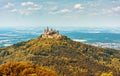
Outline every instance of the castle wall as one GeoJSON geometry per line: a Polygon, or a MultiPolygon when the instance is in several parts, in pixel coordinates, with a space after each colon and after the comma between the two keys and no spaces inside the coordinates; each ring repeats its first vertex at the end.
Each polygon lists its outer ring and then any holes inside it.
{"type": "Polygon", "coordinates": [[[61,34],[60,36],[59,31],[53,30],[51,29],[50,31],[47,27],[47,30],[44,30],[44,35],[43,33],[42,38],[57,38],[61,37],[61,34]]]}

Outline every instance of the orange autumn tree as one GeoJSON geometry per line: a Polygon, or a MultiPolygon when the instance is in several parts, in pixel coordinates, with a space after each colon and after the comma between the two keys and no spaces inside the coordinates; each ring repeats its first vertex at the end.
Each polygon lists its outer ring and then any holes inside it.
{"type": "Polygon", "coordinates": [[[52,71],[49,69],[37,66],[31,63],[21,62],[18,62],[14,63],[10,63],[2,64],[0,67],[0,76],[59,76],[53,71],[52,71]]]}

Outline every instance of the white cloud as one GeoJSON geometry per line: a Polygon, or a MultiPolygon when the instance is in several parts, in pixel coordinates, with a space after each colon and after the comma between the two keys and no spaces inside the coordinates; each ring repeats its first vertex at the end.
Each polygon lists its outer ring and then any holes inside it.
{"type": "Polygon", "coordinates": [[[37,7],[38,5],[32,2],[23,2],[22,1],[21,6],[32,6],[37,7]]]}
{"type": "Polygon", "coordinates": [[[18,13],[18,14],[22,14],[22,15],[29,15],[33,13],[42,9],[42,6],[41,5],[38,5],[32,2],[23,2],[21,4],[22,7],[17,7],[17,8],[10,10],[11,13],[18,13]],[[23,8],[24,7],[24,8],[23,8]]]}
{"type": "Polygon", "coordinates": [[[42,10],[41,9],[41,7],[28,7],[27,10],[32,11],[42,10]]]}
{"type": "Polygon", "coordinates": [[[74,7],[76,9],[83,9],[84,7],[80,4],[75,4],[74,7]]]}
{"type": "Polygon", "coordinates": [[[19,10],[15,9],[12,9],[11,12],[17,12],[19,10]]]}
{"type": "Polygon", "coordinates": [[[51,10],[57,10],[59,8],[57,6],[53,6],[53,7],[48,8],[51,10]]]}
{"type": "Polygon", "coordinates": [[[101,14],[104,14],[110,16],[118,16],[119,15],[120,9],[118,12],[118,9],[113,8],[115,9],[112,8],[110,9],[102,9],[101,14]]]}
{"type": "Polygon", "coordinates": [[[89,6],[95,8],[100,6],[100,4],[96,3],[89,3],[89,6]]]}
{"type": "Polygon", "coordinates": [[[63,13],[67,13],[71,12],[71,10],[67,9],[63,9],[58,12],[63,13]]]}
{"type": "Polygon", "coordinates": [[[89,15],[93,15],[94,16],[99,15],[99,13],[95,12],[91,13],[89,13],[89,15]]]}
{"type": "Polygon", "coordinates": [[[5,8],[9,8],[14,6],[14,4],[12,3],[7,3],[7,4],[2,7],[5,8]]]}
{"type": "Polygon", "coordinates": [[[41,10],[42,7],[27,7],[23,9],[19,8],[17,8],[10,10],[10,12],[15,13],[21,14],[24,15],[30,15],[30,14],[35,12],[41,10]]]}
{"type": "Polygon", "coordinates": [[[35,5],[33,2],[22,2],[21,5],[24,6],[35,5]]]}
{"type": "Polygon", "coordinates": [[[112,10],[106,9],[102,9],[102,12],[100,13],[105,14],[112,14],[114,12],[112,10]]]}
{"type": "Polygon", "coordinates": [[[116,6],[118,7],[114,7],[110,9],[102,9],[102,14],[107,14],[108,15],[115,16],[119,15],[120,11],[120,6],[116,6]]]}
{"type": "Polygon", "coordinates": [[[120,10],[120,6],[112,8],[113,11],[119,12],[120,10]]]}
{"type": "Polygon", "coordinates": [[[62,13],[60,14],[65,13],[69,13],[73,11],[70,10],[65,8],[65,9],[60,10],[53,12],[49,12],[49,14],[59,14],[62,13]]]}
{"type": "Polygon", "coordinates": [[[23,15],[29,15],[30,13],[30,12],[22,10],[19,10],[19,13],[23,15]]]}
{"type": "Polygon", "coordinates": [[[29,15],[31,13],[29,11],[18,9],[12,9],[11,11],[12,13],[16,13],[24,15],[29,15]]]}

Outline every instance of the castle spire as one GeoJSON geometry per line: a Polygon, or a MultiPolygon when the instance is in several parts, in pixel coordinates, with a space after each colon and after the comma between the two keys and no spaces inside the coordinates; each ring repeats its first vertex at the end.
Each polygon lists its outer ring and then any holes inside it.
{"type": "Polygon", "coordinates": [[[49,31],[49,27],[47,25],[47,31],[49,31]]]}

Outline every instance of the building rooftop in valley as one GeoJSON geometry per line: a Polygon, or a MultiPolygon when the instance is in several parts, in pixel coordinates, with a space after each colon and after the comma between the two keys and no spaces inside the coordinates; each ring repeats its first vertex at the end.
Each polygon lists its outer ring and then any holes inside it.
{"type": "Polygon", "coordinates": [[[45,28],[43,35],[42,33],[42,38],[55,38],[56,39],[61,37],[61,34],[60,36],[59,31],[51,29],[48,28],[48,26],[46,30],[45,28]]]}

